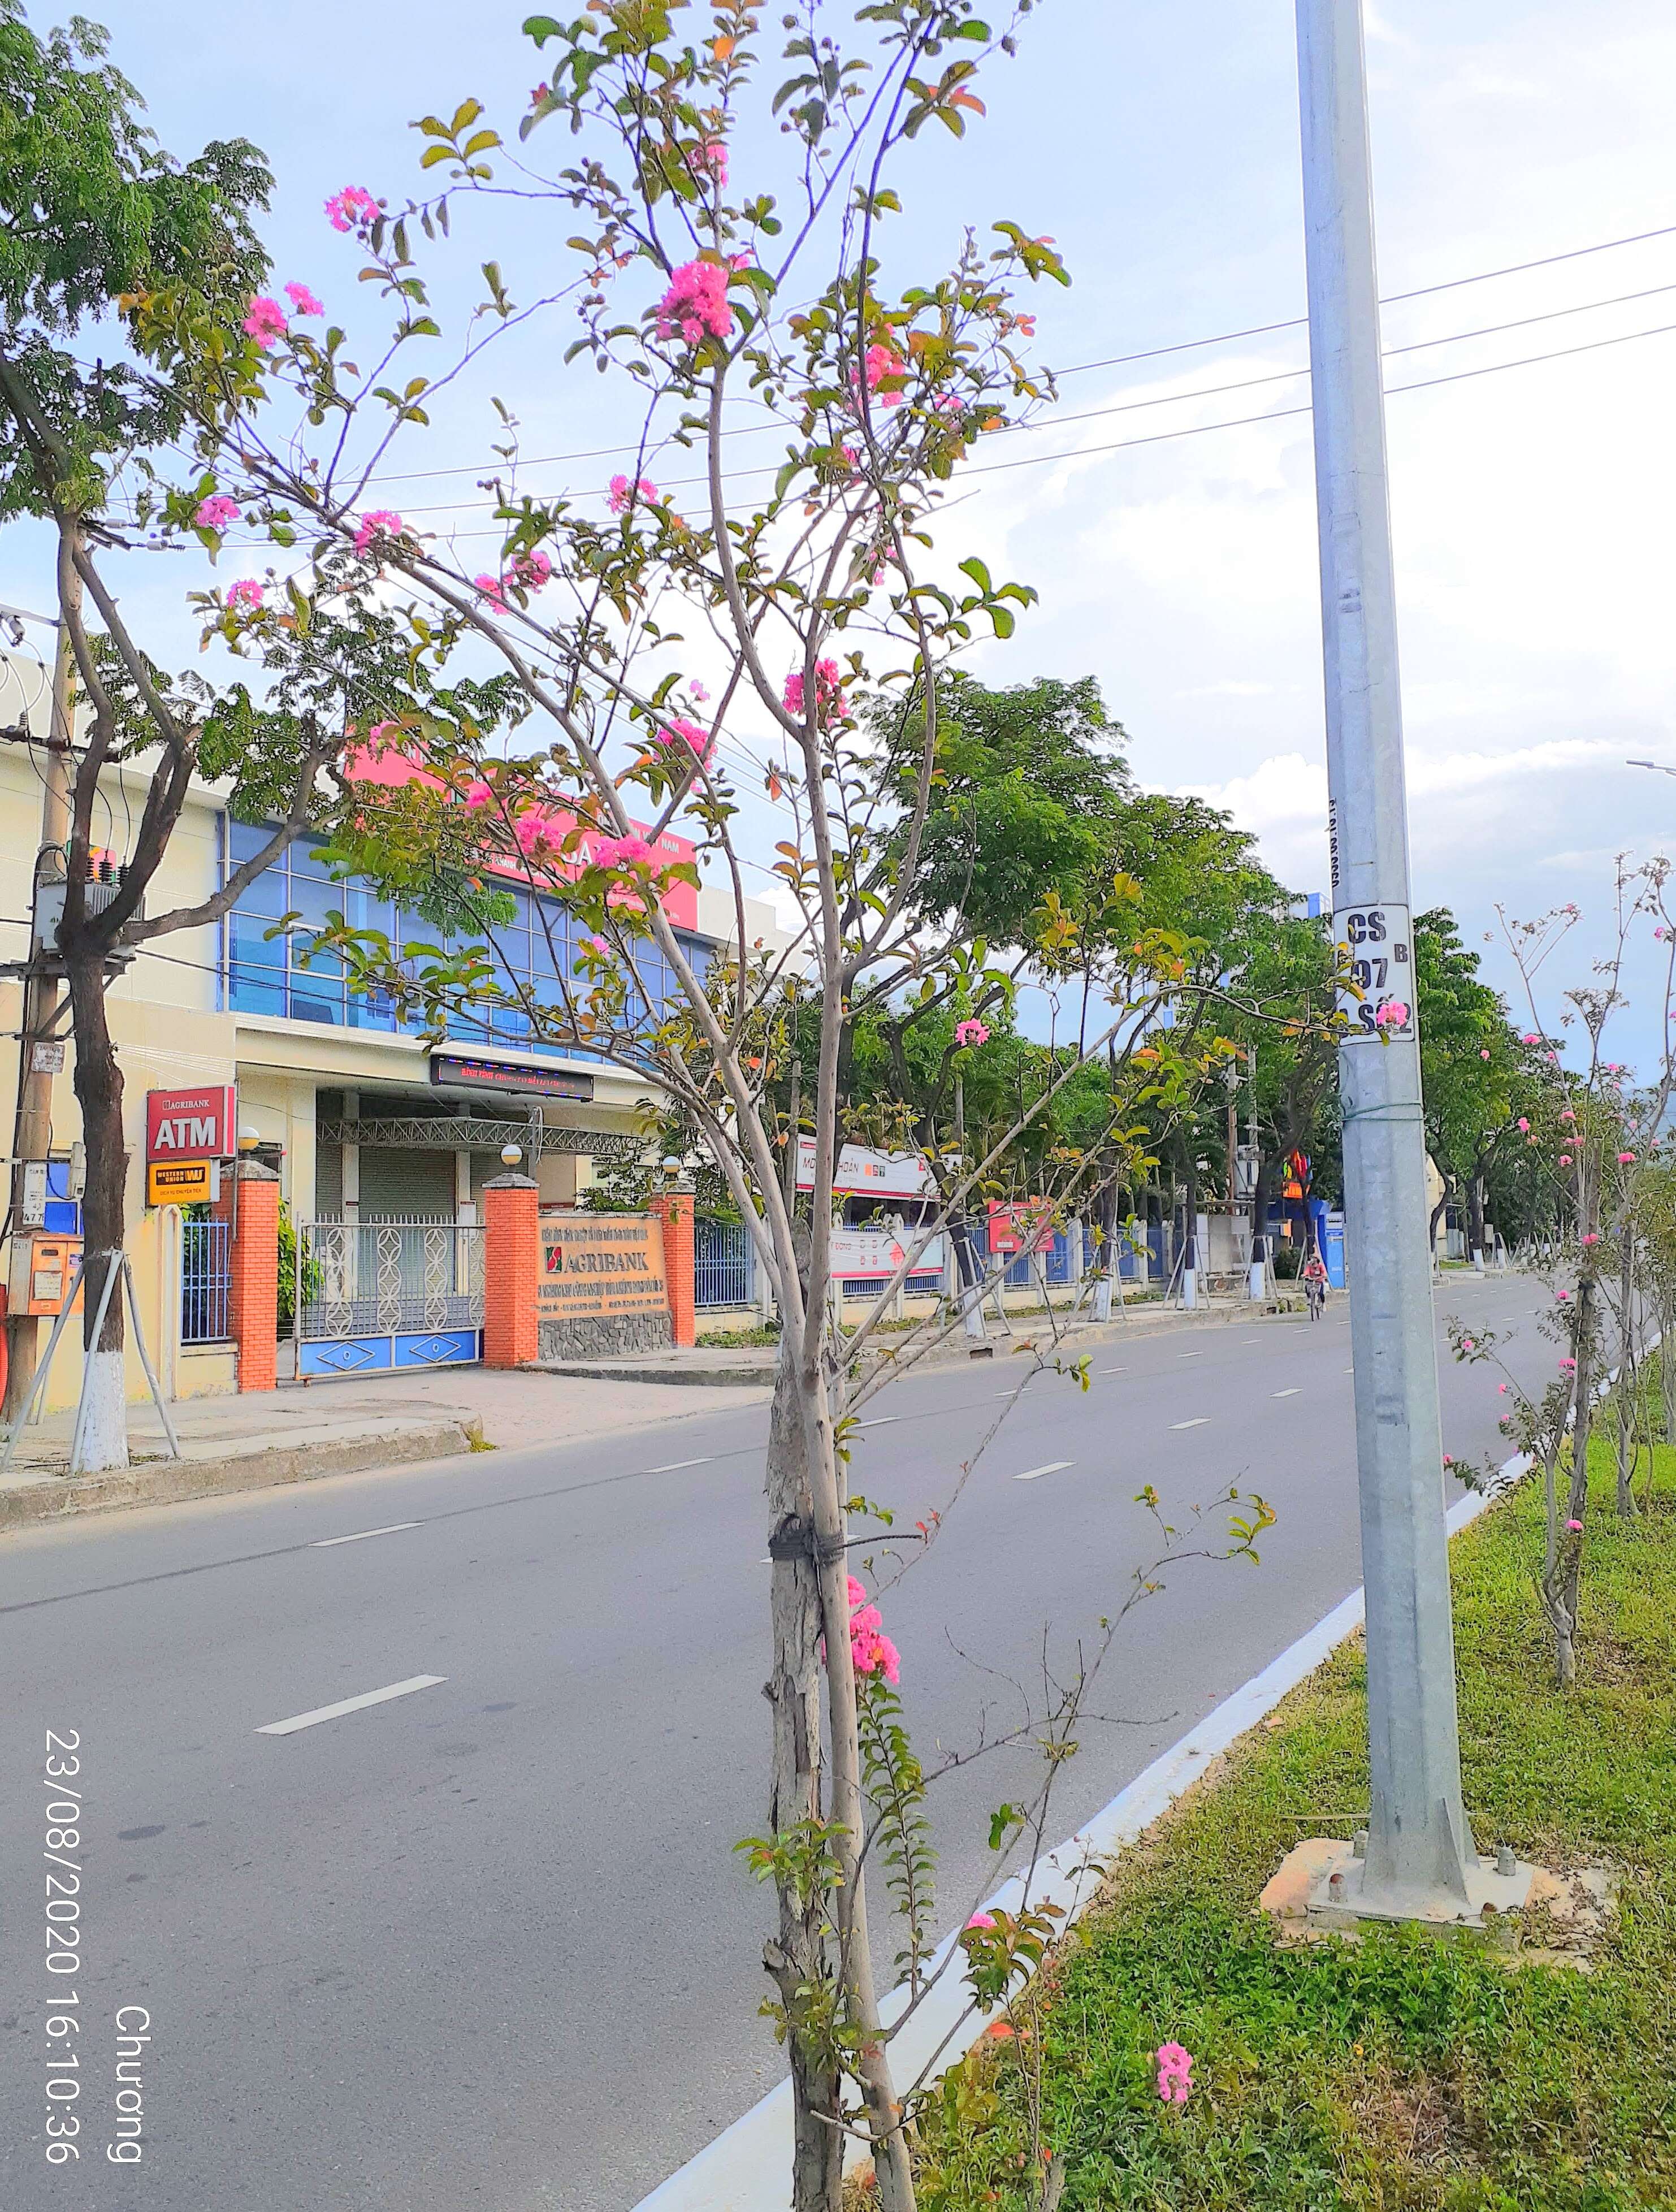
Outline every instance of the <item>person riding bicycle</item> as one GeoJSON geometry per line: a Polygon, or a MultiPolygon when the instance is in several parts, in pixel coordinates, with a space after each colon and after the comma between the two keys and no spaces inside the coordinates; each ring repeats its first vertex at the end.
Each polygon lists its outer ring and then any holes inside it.
{"type": "Polygon", "coordinates": [[[1328,1285],[1327,1270],[1318,1249],[1313,1249],[1302,1273],[1309,1314],[1312,1321],[1319,1319],[1324,1310],[1328,1285]]]}

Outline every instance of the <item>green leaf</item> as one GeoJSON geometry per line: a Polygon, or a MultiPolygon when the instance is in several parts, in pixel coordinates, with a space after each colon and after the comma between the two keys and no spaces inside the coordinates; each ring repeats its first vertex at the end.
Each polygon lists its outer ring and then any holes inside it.
{"type": "Polygon", "coordinates": [[[532,40],[539,49],[550,39],[556,39],[563,36],[562,26],[550,15],[538,15],[526,18],[521,27],[524,34],[532,40]]]}

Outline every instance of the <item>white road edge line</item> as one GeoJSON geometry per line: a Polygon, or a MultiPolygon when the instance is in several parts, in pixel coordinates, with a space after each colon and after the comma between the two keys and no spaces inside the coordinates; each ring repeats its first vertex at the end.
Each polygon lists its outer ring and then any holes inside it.
{"type": "MultiPolygon", "coordinates": [[[[1029,1903],[1058,1902],[1066,1911],[1057,1933],[1067,1929],[1102,1885],[1106,1863],[1137,1839],[1227,1748],[1260,1721],[1362,1624],[1364,1593],[1357,1589],[1115,1796],[1085,1826],[1041,1860],[1029,1903]]],[[[784,2212],[792,2142],[790,2087],[783,2082],[641,2201],[633,2212],[784,2212]]],[[[989,2022],[969,2004],[963,1980],[951,1974],[939,1981],[890,2046],[897,2079],[912,2079],[924,2067],[938,2073],[959,2061],[989,2022]]],[[[1470,1492],[1448,1509],[1447,1522],[1452,1535],[1473,1520],[1529,1469],[1521,1454],[1504,1463],[1493,1494],[1470,1492]]],[[[1017,1912],[1026,1900],[1021,1880],[1015,1875],[987,1901],[987,1909],[1017,1912]]],[[[899,1984],[880,2005],[885,2026],[894,2026],[906,2007],[909,1993],[899,1984]]],[[[946,1936],[926,1967],[934,1972],[957,1939],[946,1936]]]]}
{"type": "Polygon", "coordinates": [[[1126,1367],[1119,1366],[1102,1369],[1102,1373],[1109,1375],[1124,1373],[1128,1371],[1126,1367]]]}
{"type": "Polygon", "coordinates": [[[422,1525],[420,1522],[414,1521],[404,1523],[394,1524],[324,1540],[316,1540],[311,1547],[325,1548],[406,1530],[422,1525]]]}
{"type": "Polygon", "coordinates": [[[1276,1398],[1284,1398],[1300,1394],[1301,1386],[1296,1386],[1274,1392],[1272,1395],[1276,1398]]]}
{"type": "Polygon", "coordinates": [[[889,1416],[890,1417],[879,1417],[856,1424],[858,1430],[863,1430],[881,1425],[895,1425],[903,1417],[889,1416]]]}
{"type": "Polygon", "coordinates": [[[1193,1418],[1169,1425],[1172,1431],[1180,1431],[1207,1424],[1209,1417],[1193,1417],[1193,1418]]]}
{"type": "Polygon", "coordinates": [[[642,1471],[649,1474],[658,1474],[682,1470],[710,1463],[709,1456],[706,1456],[649,1468],[642,1471]]]}
{"type": "Polygon", "coordinates": [[[1029,1481],[1055,1472],[1062,1471],[1073,1466],[1074,1462],[1062,1461],[1045,1464],[1017,1474],[1013,1480],[1019,1481],[1029,1481]]]}
{"type": "Polygon", "coordinates": [[[284,1735],[446,1682],[446,1678],[425,1674],[258,1728],[255,1732],[270,1735],[284,1735]]]}

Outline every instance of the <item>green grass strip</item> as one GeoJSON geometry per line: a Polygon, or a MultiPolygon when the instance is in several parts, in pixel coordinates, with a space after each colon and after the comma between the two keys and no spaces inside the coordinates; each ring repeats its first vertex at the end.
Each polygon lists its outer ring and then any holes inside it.
{"type": "Polygon", "coordinates": [[[1236,1745],[1219,1785],[1199,1790],[1120,1863],[1105,1897],[1051,1964],[1011,2042],[988,2040],[947,2080],[920,2127],[921,2212],[1034,2212],[1029,2108],[1038,2077],[1043,2139],[1066,2162],[1064,2212],[1616,2212],[1676,2207],[1676,1448],[1656,1447],[1652,1510],[1624,1524],[1612,1512],[1612,1449],[1599,1431],[1593,1447],[1577,1688],[1561,1696],[1533,1582],[1542,1544],[1540,1486],[1529,1483],[1456,1539],[1452,1551],[1466,1800],[1481,1849],[1505,1841],[1551,1868],[1606,1860],[1621,1870],[1620,1913],[1589,1971],[1500,1960],[1479,1944],[1394,1931],[1298,1948],[1281,1947],[1254,1908],[1284,1851],[1306,1834],[1350,1834],[1366,1808],[1365,1673],[1360,1639],[1342,1650],[1278,1709],[1283,1725],[1236,1745]],[[1152,2053],[1170,2040],[1194,2054],[1194,2090],[1185,2106],[1160,2104],[1152,2053]]]}

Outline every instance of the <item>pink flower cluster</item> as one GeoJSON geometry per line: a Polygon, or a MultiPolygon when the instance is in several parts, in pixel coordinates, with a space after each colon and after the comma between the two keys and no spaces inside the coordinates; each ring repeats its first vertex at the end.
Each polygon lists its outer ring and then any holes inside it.
{"type": "Polygon", "coordinates": [[[1165,2102],[1185,2103],[1192,2087],[1193,2056],[1181,2044],[1171,2041],[1160,2045],[1156,2054],[1158,2095],[1165,2102]]]}
{"type": "Polygon", "coordinates": [[[216,494],[204,498],[195,510],[192,520],[195,527],[219,532],[240,519],[241,511],[237,502],[228,495],[216,494]]]}
{"type": "Polygon", "coordinates": [[[619,838],[603,837],[597,840],[592,856],[594,865],[609,870],[652,866],[655,860],[654,849],[646,839],[635,834],[619,838]]]}
{"type": "Polygon", "coordinates": [[[362,187],[351,185],[344,188],[325,202],[325,210],[334,228],[343,234],[370,224],[378,211],[377,203],[370,193],[362,187]]]}
{"type": "Polygon", "coordinates": [[[543,550],[537,549],[515,556],[509,571],[510,579],[528,592],[538,592],[550,581],[553,573],[553,564],[550,556],[543,550]]]}
{"type": "Polygon", "coordinates": [[[252,611],[259,610],[264,602],[265,586],[256,579],[241,579],[233,583],[228,589],[227,602],[229,609],[246,608],[252,611]]]}
{"type": "Polygon", "coordinates": [[[976,1018],[964,1018],[955,1026],[955,1039],[958,1047],[980,1046],[988,1041],[991,1032],[987,1024],[976,1018]]]}
{"type": "Polygon", "coordinates": [[[677,270],[656,309],[655,325],[659,337],[668,340],[678,335],[687,344],[697,344],[707,334],[725,339],[733,330],[733,312],[726,298],[727,269],[717,261],[695,260],[677,270]]]}
{"type": "Polygon", "coordinates": [[[996,1928],[997,1923],[993,1916],[985,1911],[980,1911],[971,1915],[965,1925],[968,1929],[993,1930],[996,1928]]]}
{"type": "MultiPolygon", "coordinates": [[[[906,374],[905,366],[900,356],[889,345],[876,342],[867,348],[864,359],[865,384],[869,392],[877,392],[884,380],[902,378],[906,374]]],[[[902,404],[902,394],[899,390],[883,394],[880,404],[888,410],[902,404]]]]}
{"type": "Polygon", "coordinates": [[[548,825],[538,811],[527,811],[519,816],[514,824],[513,836],[519,850],[527,857],[532,857],[550,848],[551,842],[548,825]]]}
{"type": "Polygon", "coordinates": [[[479,811],[494,804],[495,793],[492,786],[486,781],[478,778],[470,785],[465,794],[465,803],[469,811],[479,811]]]}
{"type": "Polygon", "coordinates": [[[358,555],[366,556],[375,540],[381,538],[395,538],[410,533],[409,526],[398,514],[390,510],[374,510],[363,516],[357,526],[354,539],[355,550],[358,555]]]}
{"type": "Polygon", "coordinates": [[[728,180],[727,147],[720,140],[711,140],[689,149],[686,156],[689,167],[695,177],[708,177],[720,187],[726,187],[728,180]]]}
{"type": "Polygon", "coordinates": [[[1571,1518],[1567,1521],[1566,1526],[1568,1532],[1576,1533],[1582,1533],[1583,1524],[1581,1520],[1571,1518]]]}
{"type": "Polygon", "coordinates": [[[714,749],[714,739],[701,725],[688,718],[674,717],[666,729],[659,728],[654,733],[656,742],[666,747],[672,747],[677,740],[684,744],[699,763],[707,763],[714,749]]]}
{"type": "Polygon", "coordinates": [[[241,327],[246,334],[254,339],[258,346],[264,351],[270,349],[276,338],[284,335],[287,325],[285,312],[273,298],[258,295],[250,300],[241,327]]]}
{"type": "Polygon", "coordinates": [[[324,306],[306,284],[297,282],[287,283],[283,289],[292,302],[294,313],[306,317],[324,315],[324,306]]]}
{"type": "Polygon", "coordinates": [[[857,1674],[869,1674],[880,1670],[893,1686],[899,1681],[900,1656],[891,1639],[882,1632],[882,1618],[877,1607],[869,1601],[865,1586],[853,1576],[847,1580],[847,1595],[851,1611],[850,1631],[853,1665],[857,1674]]]}
{"type": "Polygon", "coordinates": [[[636,501],[655,506],[661,501],[659,489],[651,480],[642,477],[632,483],[626,475],[619,474],[610,478],[607,504],[612,514],[620,514],[636,501]]]}
{"type": "Polygon", "coordinates": [[[507,605],[502,581],[500,578],[486,572],[478,574],[471,580],[479,596],[501,611],[505,611],[507,605]]]}
{"type": "MultiPolygon", "coordinates": [[[[841,687],[841,672],[835,660],[825,658],[816,663],[815,676],[816,708],[817,718],[823,724],[835,717],[841,719],[848,712],[846,698],[841,687]]],[[[805,711],[805,686],[804,674],[799,670],[786,676],[782,699],[788,713],[800,717],[805,711]]]]}
{"type": "Polygon", "coordinates": [[[1408,1020],[1410,1010],[1407,1003],[1399,1000],[1390,1000],[1381,1004],[1376,1010],[1375,1018],[1376,1025],[1381,1028],[1394,1028],[1400,1026],[1408,1020]]]}

